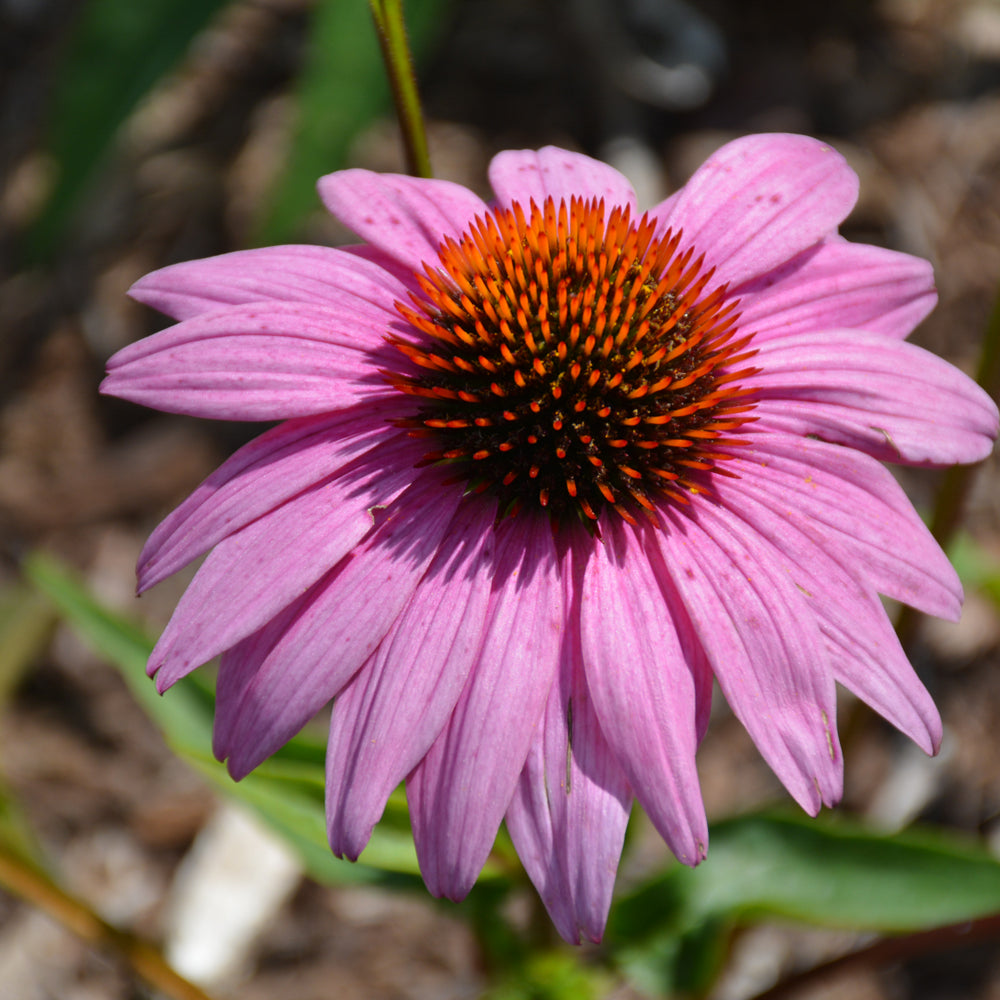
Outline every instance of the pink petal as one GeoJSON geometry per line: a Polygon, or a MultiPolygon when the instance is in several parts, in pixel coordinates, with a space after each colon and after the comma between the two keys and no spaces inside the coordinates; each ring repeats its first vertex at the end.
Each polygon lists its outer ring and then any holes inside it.
{"type": "Polygon", "coordinates": [[[959,370],[919,347],[860,330],[841,330],[797,334],[762,343],[754,362],[762,371],[744,382],[759,388],[762,397],[756,411],[772,425],[795,434],[815,436],[862,450],[881,460],[930,465],[976,462],[990,454],[997,431],[997,406],[985,392],[959,370]]]}
{"type": "Polygon", "coordinates": [[[376,331],[348,312],[311,304],[291,303],[255,303],[201,315],[178,324],[118,352],[108,363],[108,373],[100,391],[168,412],[219,419],[250,420],[284,419],[334,411],[393,392],[378,371],[399,356],[379,339],[394,320],[386,314],[386,325],[376,331]]]}
{"type": "Polygon", "coordinates": [[[669,524],[651,536],[663,557],[658,574],[672,578],[701,640],[726,699],[777,776],[804,809],[814,815],[822,803],[831,804],[840,798],[842,787],[842,761],[835,727],[836,709],[834,686],[827,656],[816,621],[807,614],[801,594],[783,570],[771,546],[726,511],[703,500],[689,516],[673,510],[668,513],[669,524]]]}
{"type": "Polygon", "coordinates": [[[714,681],[711,665],[683,604],[672,585],[672,581],[668,581],[661,574],[660,585],[668,592],[672,592],[671,609],[685,659],[692,673],[695,686],[695,726],[698,745],[705,738],[710,724],[714,681]]]}
{"type": "MultiPolygon", "coordinates": [[[[283,609],[262,628],[223,652],[219,658],[215,695],[215,713],[213,731],[213,753],[219,761],[224,761],[234,749],[233,731],[244,694],[275,644],[286,631],[293,626],[299,616],[314,600],[316,590],[322,586],[324,581],[320,581],[302,596],[283,609]]],[[[260,747],[259,760],[255,760],[254,767],[282,745],[278,742],[260,747]]],[[[296,732],[316,713],[307,708],[302,711],[300,723],[292,733],[296,732]]],[[[247,773],[253,768],[248,766],[247,773]]]]}
{"type": "Polygon", "coordinates": [[[489,179],[500,206],[508,207],[515,201],[526,209],[533,200],[540,208],[547,197],[552,197],[557,206],[562,200],[568,204],[572,197],[604,199],[608,214],[613,207],[629,206],[635,216],[636,196],[628,180],[611,166],[584,155],[549,146],[538,150],[513,150],[501,152],[492,159],[489,170],[489,179]]]}
{"type": "Polygon", "coordinates": [[[141,594],[255,519],[262,517],[297,494],[324,481],[376,447],[378,467],[393,465],[415,466],[425,449],[385,425],[399,411],[394,400],[338,412],[332,417],[324,416],[283,423],[243,447],[222,465],[156,528],[144,547],[138,563],[138,589],[141,594]]]}
{"type": "Polygon", "coordinates": [[[226,717],[215,737],[216,749],[229,758],[228,767],[235,778],[244,776],[290,737],[342,688],[370,658],[402,612],[432,562],[451,523],[461,497],[461,491],[444,486],[442,470],[429,469],[387,509],[377,512],[377,528],[286,615],[277,618],[239,654],[249,661],[241,672],[247,680],[237,703],[225,706],[226,717]]]}
{"type": "Polygon", "coordinates": [[[518,854],[559,932],[568,942],[599,941],[603,935],[631,806],[631,790],[600,728],[582,666],[578,622],[571,621],[565,630],[559,675],[551,690],[540,730],[535,738],[506,815],[507,827],[518,854]]]}
{"type": "Polygon", "coordinates": [[[558,666],[564,617],[558,570],[550,526],[546,518],[523,516],[505,523],[498,532],[495,578],[482,648],[450,721],[407,781],[411,820],[421,870],[431,894],[460,900],[469,890],[486,860],[530,749],[558,666]]]}
{"type": "Polygon", "coordinates": [[[660,206],[651,213],[660,219],[660,229],[683,230],[685,245],[694,245],[697,255],[704,254],[706,267],[716,267],[715,278],[720,283],[741,284],[766,273],[831,234],[855,204],[859,180],[838,152],[820,142],[804,135],[750,135],[724,145],[699,168],[670,206],[660,206]]]}
{"type": "Polygon", "coordinates": [[[318,183],[319,194],[329,211],[367,243],[392,257],[405,268],[422,273],[424,262],[434,265],[439,261],[438,250],[446,236],[457,238],[468,228],[475,217],[486,213],[487,207],[478,196],[464,187],[448,181],[422,179],[399,175],[375,173],[360,169],[350,169],[323,176],[318,183]]]}
{"type": "Polygon", "coordinates": [[[398,260],[387,253],[373,246],[366,244],[345,245],[337,248],[343,252],[372,263],[395,278],[407,291],[419,295],[423,294],[419,283],[416,279],[414,270],[401,264],[398,260]]]}
{"type": "Polygon", "coordinates": [[[818,623],[825,640],[835,677],[929,753],[936,752],[941,736],[941,720],[932,700],[909,664],[880,601],[836,560],[837,547],[828,545],[821,528],[808,520],[786,495],[771,488],[769,483],[749,477],[737,479],[719,478],[713,485],[713,494],[773,546],[787,574],[804,596],[805,604],[818,623]]]}
{"type": "Polygon", "coordinates": [[[612,523],[604,531],[604,543],[595,545],[586,568],[581,615],[584,666],[600,725],[636,796],[679,861],[693,866],[705,857],[708,833],[696,768],[695,683],[674,624],[673,614],[635,531],[612,523]]]}
{"type": "Polygon", "coordinates": [[[883,613],[882,628],[862,631],[850,628],[850,622],[844,621],[824,627],[836,680],[876,711],[930,755],[938,754],[942,737],[942,721],[933,700],[909,662],[888,619],[883,613]]]}
{"type": "Polygon", "coordinates": [[[892,475],[880,464],[862,453],[814,440],[777,433],[753,433],[753,448],[745,448],[725,467],[746,481],[759,481],[776,502],[794,506],[804,520],[814,525],[816,534],[824,538],[824,545],[833,546],[845,557],[836,556],[875,591],[934,615],[958,621],[961,611],[962,589],[958,576],[892,475]]]}
{"type": "Polygon", "coordinates": [[[364,848],[391,792],[421,760],[443,728],[461,693],[480,647],[494,565],[494,504],[474,502],[459,510],[434,560],[403,613],[399,616],[373,657],[338,696],[333,711],[327,757],[326,799],[330,841],[334,854],[355,859],[364,848]]]}
{"type": "Polygon", "coordinates": [[[937,301],[932,269],[928,261],[879,247],[848,243],[838,237],[809,248],[774,270],[736,288],[729,293],[740,301],[741,330],[754,332],[758,346],[763,339],[836,328],[860,328],[903,340],[932,309],[937,301]]]}
{"type": "Polygon", "coordinates": [[[392,279],[382,268],[337,249],[321,246],[289,245],[241,251],[172,265],[146,275],[133,285],[129,293],[135,299],[179,320],[189,319],[202,313],[255,302],[276,301],[310,303],[348,309],[374,327],[383,322],[386,315],[395,317],[394,302],[407,299],[406,288],[392,279]]]}
{"type": "Polygon", "coordinates": [[[264,626],[338,563],[369,533],[376,522],[376,510],[392,502],[416,477],[418,482],[409,493],[422,498],[430,488],[426,479],[404,465],[388,469],[370,455],[341,474],[301,494],[216,545],[185,592],[150,658],[149,673],[157,673],[157,687],[162,691],[184,675],[264,626]]]}
{"type": "Polygon", "coordinates": [[[564,557],[562,577],[567,620],[563,635],[559,674],[551,690],[541,729],[533,743],[506,816],[507,826],[520,858],[562,936],[571,943],[602,938],[631,804],[630,788],[600,729],[583,669],[580,612],[583,590],[583,573],[593,542],[581,533],[573,538],[564,557]]]}

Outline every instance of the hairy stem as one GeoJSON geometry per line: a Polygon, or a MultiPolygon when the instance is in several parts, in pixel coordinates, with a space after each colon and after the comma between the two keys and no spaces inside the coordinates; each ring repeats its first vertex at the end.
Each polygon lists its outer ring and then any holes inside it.
{"type": "Polygon", "coordinates": [[[401,0],[369,0],[378,38],[390,83],[403,138],[408,172],[415,176],[427,178],[432,176],[425,129],[413,65],[406,32],[401,0]]]}

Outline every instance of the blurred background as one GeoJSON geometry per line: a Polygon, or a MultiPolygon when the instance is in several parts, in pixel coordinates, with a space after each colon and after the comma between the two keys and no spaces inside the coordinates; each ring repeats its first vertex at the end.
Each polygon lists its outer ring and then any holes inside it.
{"type": "MultiPolygon", "coordinates": [[[[106,358],[167,322],[124,295],[134,279],[164,264],[264,244],[350,240],[319,207],[314,179],[343,165],[401,171],[400,143],[365,0],[0,0],[0,776],[4,810],[16,815],[67,886],[110,920],[165,945],[178,966],[225,997],[307,999],[477,997],[487,981],[477,941],[449,906],[367,887],[321,886],[303,877],[300,863],[169,752],[115,668],[82,643],[18,574],[19,559],[41,549],[76,569],[99,601],[156,635],[189,577],[184,574],[135,601],[133,564],[153,526],[231,451],[261,429],[169,417],[96,395],[106,358]],[[197,921],[220,897],[236,900],[245,921],[231,935],[197,921]],[[196,899],[206,884],[217,900],[196,899]]],[[[833,3],[648,0],[409,0],[406,10],[419,70],[435,173],[488,195],[485,167],[499,149],[555,143],[605,158],[629,175],[645,208],[672,191],[722,142],[749,131],[806,131],[832,143],[861,175],[861,200],[844,228],[846,236],[930,258],[936,271],[941,303],[912,339],[972,373],[1000,276],[1000,5],[993,0],[843,0],[833,3]]],[[[888,831],[920,820],[957,828],[1000,849],[1000,470],[995,456],[977,476],[956,553],[969,593],[961,624],[923,623],[911,655],[946,719],[944,752],[930,761],[865,709],[844,701],[841,723],[848,774],[844,809],[888,831]]],[[[130,1000],[151,995],[120,962],[89,950],[40,914],[0,892],[0,1000],[130,1000]]],[[[999,1000],[1000,952],[995,940],[854,972],[796,996],[865,1000],[999,1000]]],[[[716,1000],[752,997],[783,975],[859,945],[858,934],[764,922],[736,936],[716,1000]]],[[[709,818],[720,819],[783,797],[740,729],[720,704],[699,760],[709,818]]],[[[665,860],[665,848],[640,825],[621,882],[665,860]]],[[[929,511],[938,479],[907,471],[902,480],[919,508],[929,511]]],[[[641,987],[610,977],[601,995],[642,998],[641,987]]]]}

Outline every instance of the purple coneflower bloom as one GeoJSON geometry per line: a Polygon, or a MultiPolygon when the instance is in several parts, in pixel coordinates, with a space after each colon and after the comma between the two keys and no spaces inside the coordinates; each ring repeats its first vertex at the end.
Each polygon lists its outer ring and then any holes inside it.
{"type": "Polygon", "coordinates": [[[928,465],[975,462],[987,455],[997,431],[997,406],[959,370],[903,340],[936,302],[930,265],[907,255],[844,241],[836,231],[856,200],[858,180],[835,150],[802,135],[740,138],[713,154],[681,191],[641,216],[628,182],[608,165],[556,148],[501,153],[490,165],[493,204],[450,182],[346,170],[322,178],[318,189],[329,210],[366,242],[355,247],[280,246],[180,264],[142,278],[132,295],[181,322],[115,355],[103,391],[162,410],[216,419],[285,421],[238,451],[157,528],[139,560],[140,591],[210,550],[154,651],[149,668],[161,690],[220,653],[214,750],[239,779],[272,753],[333,697],[326,794],[333,852],[357,858],[393,789],[405,778],[420,866],[431,893],[461,899],[475,882],[502,820],[561,934],[570,941],[601,937],[633,795],[680,860],[695,865],[708,847],[694,754],[707,725],[713,677],[773,771],[810,814],[841,796],[842,762],[836,727],[835,686],[839,681],[932,754],[942,734],[938,713],[900,648],[878,594],[956,620],[962,598],[960,581],[881,461],[928,465]]]}

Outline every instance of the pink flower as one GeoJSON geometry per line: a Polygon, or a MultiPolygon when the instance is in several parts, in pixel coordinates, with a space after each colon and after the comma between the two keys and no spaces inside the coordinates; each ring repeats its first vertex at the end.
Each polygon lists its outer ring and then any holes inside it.
{"type": "Polygon", "coordinates": [[[132,294],[181,322],[115,355],[102,391],[164,410],[209,418],[285,421],[240,450],[168,517],[149,540],[138,566],[142,591],[209,551],[156,647],[149,666],[161,690],[220,653],[215,751],[238,779],[264,760],[333,697],[327,784],[330,844],[336,854],[357,858],[394,787],[405,778],[419,862],[431,893],[459,899],[473,886],[502,820],[562,935],[572,941],[601,937],[633,795],[681,861],[694,865],[706,855],[707,830],[694,759],[708,719],[713,677],[776,775],[810,814],[841,796],[842,762],[836,727],[835,683],[843,684],[932,754],[941,736],[939,716],[896,641],[879,593],[951,620],[960,615],[961,583],[881,461],[928,465],[975,462],[987,455],[997,431],[997,407],[960,371],[903,340],[936,302],[929,264],[902,254],[844,241],[836,232],[857,197],[857,178],[833,149],[803,136],[744,137],[714,153],[683,189],[640,218],[629,183],[609,166],[556,148],[500,153],[490,167],[494,204],[452,183],[350,170],[323,177],[318,188],[327,207],[366,242],[343,250],[299,245],[247,251],[169,267],[141,279],[132,294]]]}

